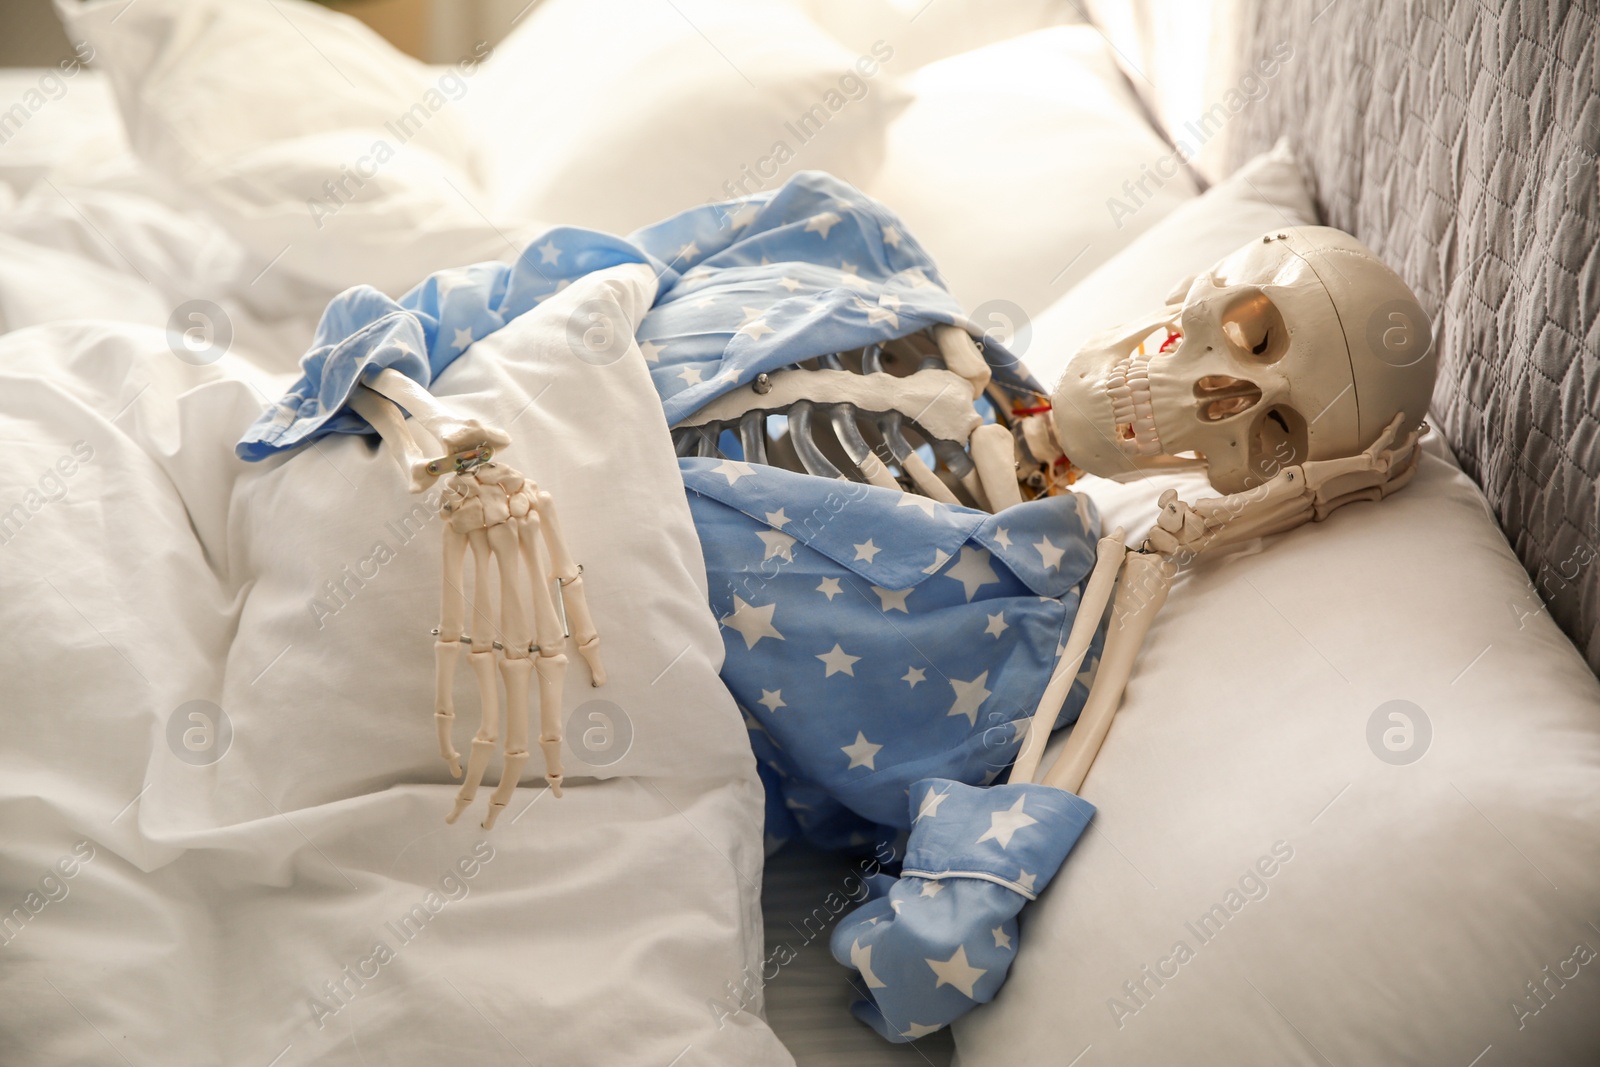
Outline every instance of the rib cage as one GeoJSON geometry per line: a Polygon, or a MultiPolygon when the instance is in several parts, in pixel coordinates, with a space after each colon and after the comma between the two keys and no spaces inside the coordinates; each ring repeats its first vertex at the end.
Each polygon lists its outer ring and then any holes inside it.
{"type": "MultiPolygon", "coordinates": [[[[899,411],[870,411],[850,403],[818,402],[810,399],[748,411],[736,420],[675,427],[671,433],[679,457],[739,458],[788,470],[894,488],[968,506],[985,506],[968,440],[938,436],[918,420],[899,411]],[[731,432],[743,456],[725,451],[723,437],[731,432]]],[[[925,370],[950,370],[929,330],[842,353],[829,353],[773,372],[831,370],[861,375],[883,373],[903,378],[925,370]]],[[[991,383],[982,397],[1000,425],[1012,429],[1011,401],[1000,387],[991,383]]]]}

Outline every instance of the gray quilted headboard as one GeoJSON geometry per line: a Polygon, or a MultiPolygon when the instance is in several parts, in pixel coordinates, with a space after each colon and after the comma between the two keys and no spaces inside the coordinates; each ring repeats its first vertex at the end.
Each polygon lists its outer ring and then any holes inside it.
{"type": "Polygon", "coordinates": [[[1600,32],[1594,3],[1337,0],[1246,0],[1242,29],[1247,63],[1288,42],[1295,52],[1265,96],[1233,118],[1228,149],[1233,166],[1289,134],[1326,221],[1361,238],[1405,277],[1433,318],[1442,362],[1433,409],[1466,472],[1477,481],[1553,617],[1600,673],[1600,226],[1600,32]]]}

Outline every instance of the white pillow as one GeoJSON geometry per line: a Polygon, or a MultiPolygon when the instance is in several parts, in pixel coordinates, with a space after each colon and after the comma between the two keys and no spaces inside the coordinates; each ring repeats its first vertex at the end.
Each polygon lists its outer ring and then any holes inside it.
{"type": "MultiPolygon", "coordinates": [[[[1081,792],[1099,812],[1050,890],[1023,914],[1022,950],[999,999],[954,1026],[963,1065],[974,1067],[1083,1058],[1096,1064],[1378,1063],[1591,1064],[1600,1060],[1595,910],[1600,885],[1600,685],[1548,616],[1479,493],[1435,435],[1412,484],[1383,502],[1348,505],[1325,521],[1197,563],[1177,583],[1139,658],[1120,712],[1081,792]]],[[[1176,213],[1117,261],[1133,307],[1159,301],[1175,276],[1292,219],[1245,201],[1243,179],[1206,195],[1221,211],[1204,231],[1176,213]]],[[[1085,480],[1107,527],[1147,528],[1161,490],[1171,486],[1186,500],[1215,495],[1198,473],[1119,486],[1085,480]]],[[[1082,330],[1112,326],[1124,310],[1074,295],[1082,330]]],[[[1260,186],[1269,161],[1255,161],[1251,181],[1260,186]]]]}
{"type": "Polygon", "coordinates": [[[897,68],[892,41],[856,54],[839,45],[782,0],[609,0],[604,5],[575,0],[547,0],[530,13],[487,63],[467,102],[495,142],[492,185],[498,207],[510,214],[625,233],[689,207],[775,187],[796,170],[821,169],[858,185],[870,179],[881,161],[884,128],[907,99],[890,77],[897,68]]]}
{"type": "Polygon", "coordinates": [[[865,52],[877,39],[891,42],[896,50],[896,69],[904,73],[946,57],[1051,26],[1088,21],[1072,0],[1008,0],[1002,5],[989,0],[863,0],[791,0],[823,28],[851,49],[865,52]]]}
{"type": "Polygon", "coordinates": [[[397,294],[435,268],[516,253],[518,234],[507,235],[483,214],[488,199],[479,186],[478,137],[459,111],[461,99],[474,90],[472,63],[436,72],[401,54],[358,21],[302,0],[241,4],[220,0],[56,1],[69,36],[88,40],[115,90],[131,145],[142,161],[193,195],[259,258],[259,266],[320,283],[332,291],[363,282],[397,294]]]}
{"type": "Polygon", "coordinates": [[[1171,151],[1150,127],[1100,36],[1091,26],[1071,26],[1044,30],[932,63],[906,81],[916,99],[890,129],[883,167],[865,189],[896,211],[937,262],[958,301],[974,312],[990,300],[1006,302],[1034,316],[1090,271],[1196,192],[1190,179],[1179,168],[1160,181],[1144,177],[1171,151]],[[1130,197],[1123,184],[1143,180],[1146,188],[1130,197]]]}
{"type": "Polygon", "coordinates": [[[1030,369],[1043,384],[1052,387],[1085,340],[1106,327],[1134,320],[1163,306],[1179,280],[1205,270],[1240,246],[1276,227],[1317,224],[1317,213],[1286,138],[1201,195],[1180,205],[1153,228],[1139,235],[1122,251],[1102,264],[1031,322],[1031,341],[1022,356],[1030,369]]]}
{"type": "MultiPolygon", "coordinates": [[[[434,384],[451,403],[509,428],[517,443],[504,455],[552,492],[584,574],[611,681],[597,691],[573,654],[564,697],[569,783],[561,800],[540,793],[540,755],[495,831],[480,831],[488,793],[453,827],[442,822],[456,788],[437,755],[432,712],[432,638],[440,597],[438,522],[407,491],[390,454],[364,439],[342,436],[256,466],[234,460],[232,445],[268,398],[287,386],[228,355],[204,368],[178,361],[160,331],[98,323],[53,324],[0,336],[0,426],[9,441],[0,500],[6,564],[0,571],[0,620],[15,637],[0,656],[7,687],[0,779],[18,811],[0,847],[12,908],[81,839],[94,856],[8,943],[0,980],[0,1030],[21,1062],[90,1062],[114,1049],[129,1061],[202,1066],[258,1046],[290,1063],[435,1065],[453,1056],[493,1063],[513,1050],[564,1064],[668,1063],[690,1045],[708,1062],[786,1065],[790,1060],[759,1015],[760,915],[762,793],[740,715],[717,675],[724,648],[708,606],[703,563],[658,399],[636,345],[606,367],[579,359],[569,346],[568,322],[593,313],[633,329],[655,294],[651,270],[636,264],[589,275],[467,351],[434,384]],[[232,741],[221,751],[217,704],[226,712],[232,741]]],[[[457,672],[457,748],[477,725],[475,681],[457,672]]]]}

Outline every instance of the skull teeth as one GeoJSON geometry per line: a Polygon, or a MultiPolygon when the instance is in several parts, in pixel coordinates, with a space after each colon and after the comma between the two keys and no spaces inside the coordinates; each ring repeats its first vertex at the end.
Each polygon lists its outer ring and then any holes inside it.
{"type": "Polygon", "coordinates": [[[1155,423],[1148,368],[1149,358],[1141,344],[1137,349],[1124,355],[1112,368],[1105,380],[1105,392],[1111,404],[1117,444],[1130,456],[1148,456],[1161,453],[1162,447],[1155,423]]]}

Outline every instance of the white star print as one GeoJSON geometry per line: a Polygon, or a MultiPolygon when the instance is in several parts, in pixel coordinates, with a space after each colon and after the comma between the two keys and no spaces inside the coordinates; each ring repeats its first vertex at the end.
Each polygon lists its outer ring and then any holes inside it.
{"type": "Polygon", "coordinates": [[[768,637],[785,640],[784,636],[772,625],[776,604],[771,604],[760,607],[752,606],[735,595],[733,613],[719,620],[722,625],[739,632],[747,643],[747,649],[752,648],[762,639],[768,637]]]}
{"type": "Polygon", "coordinates": [[[1065,549],[1054,546],[1047,536],[1033,546],[1039,551],[1044,566],[1053,569],[1058,569],[1065,553],[1065,549]]]}
{"type": "Polygon", "coordinates": [[[891,225],[882,227],[882,239],[884,244],[888,246],[898,248],[902,240],[902,236],[897,227],[891,225]]]}
{"type": "Polygon", "coordinates": [[[1019,796],[1014,805],[1008,810],[991,813],[991,826],[977,839],[977,843],[992,839],[997,841],[1002,849],[1007,848],[1013,836],[1018,830],[1037,823],[1036,819],[1026,814],[1023,810],[1026,796],[1019,796]]]}
{"type": "Polygon", "coordinates": [[[898,297],[891,293],[884,293],[879,296],[879,304],[884,307],[898,310],[901,305],[901,301],[898,297]]]}
{"type": "Polygon", "coordinates": [[[900,276],[906,279],[914,287],[925,287],[933,285],[920,268],[911,268],[904,271],[900,272],[900,276]]]}
{"type": "Polygon", "coordinates": [[[929,880],[924,882],[919,895],[928,898],[936,897],[944,888],[943,884],[937,880],[929,880]]]}
{"type": "Polygon", "coordinates": [[[872,946],[862,947],[858,939],[853,942],[850,952],[850,964],[859,971],[865,983],[868,988],[886,988],[886,984],[873,973],[871,965],[872,946]]]}
{"type": "Polygon", "coordinates": [[[763,696],[759,703],[767,707],[769,711],[774,712],[780,708],[788,706],[781,698],[781,690],[768,691],[763,688],[762,690],[763,696]]]}
{"type": "Polygon", "coordinates": [[[870,537],[866,542],[854,545],[856,561],[865,561],[869,563],[873,562],[875,556],[882,550],[875,545],[870,537]]]}
{"type": "Polygon", "coordinates": [[[474,342],[474,338],[471,329],[458,328],[454,330],[452,345],[458,352],[463,350],[474,342]]]}
{"type": "MultiPolygon", "coordinates": [[[[951,557],[942,550],[936,549],[934,562],[928,567],[923,569],[923,573],[928,574],[935,574],[940,570],[951,557]]],[[[909,494],[902,494],[902,501],[911,495],[909,494]]]]}
{"type": "Polygon", "coordinates": [[[890,902],[891,909],[898,915],[900,913],[903,906],[903,901],[894,899],[893,898],[890,902]]]}
{"type": "Polygon", "coordinates": [[[786,562],[793,562],[792,547],[796,541],[795,537],[776,531],[757,531],[757,536],[765,544],[765,553],[763,557],[763,562],[777,556],[781,556],[786,562]]]}
{"type": "Polygon", "coordinates": [[[682,282],[692,285],[711,276],[712,272],[708,267],[702,266],[693,269],[685,273],[682,278],[682,282]]]}
{"type": "Polygon", "coordinates": [[[1021,870],[1017,879],[1017,883],[1021,888],[1030,893],[1035,892],[1036,874],[1021,870]]]}
{"type": "Polygon", "coordinates": [[[1010,936],[1006,934],[1002,927],[996,927],[991,930],[996,949],[1011,949],[1012,945],[1010,936]]]}
{"type": "Polygon", "coordinates": [[[840,585],[840,579],[836,578],[823,578],[816,590],[822,593],[829,599],[830,603],[834,596],[842,592],[840,585]]]}
{"type": "Polygon", "coordinates": [[[679,371],[679,375],[687,385],[699,384],[702,380],[701,376],[702,372],[698,367],[686,367],[679,371]]]}
{"type": "Polygon", "coordinates": [[[880,610],[886,613],[893,610],[897,610],[909,614],[906,604],[906,600],[912,589],[893,591],[875,585],[870,588],[880,597],[881,605],[880,610]]]}
{"type": "Polygon", "coordinates": [[[984,701],[992,692],[985,687],[988,671],[984,671],[975,679],[968,681],[949,679],[950,684],[956,695],[956,699],[951,708],[947,713],[947,717],[963,715],[969,718],[969,723],[975,727],[978,710],[984,701]]]}
{"type": "Polygon", "coordinates": [[[938,502],[928,497],[909,492],[901,493],[900,498],[897,502],[896,507],[917,507],[930,517],[936,514],[938,506],[938,502]]]}
{"type": "Polygon", "coordinates": [[[1082,685],[1087,689],[1092,686],[1097,670],[1099,663],[1098,656],[1087,664],[1079,673],[1075,678],[1075,682],[1082,685]]]}
{"type": "Polygon", "coordinates": [[[819,232],[825,241],[828,237],[832,227],[842,221],[839,215],[830,211],[825,211],[809,218],[804,228],[806,232],[819,232]]]}
{"type": "Polygon", "coordinates": [[[862,767],[872,770],[876,770],[874,761],[877,753],[884,746],[872,743],[865,738],[864,734],[858,731],[857,738],[852,745],[841,747],[841,751],[851,758],[847,770],[862,767]]]}
{"type": "Polygon", "coordinates": [[[948,984],[954,987],[971,999],[974,995],[974,982],[988,972],[983,968],[972,967],[969,963],[964,945],[961,945],[949,960],[941,961],[930,959],[925,960],[937,976],[936,989],[948,984]]]}
{"type": "Polygon", "coordinates": [[[848,285],[864,288],[869,288],[868,284],[861,277],[857,272],[858,268],[853,264],[841,260],[841,282],[848,285]]]}
{"type": "Polygon", "coordinates": [[[1008,532],[1005,527],[997,527],[994,534],[994,538],[995,542],[1003,547],[1008,549],[1012,547],[1008,532]]]}
{"type": "Polygon", "coordinates": [[[925,796],[913,821],[918,822],[924,817],[936,817],[938,808],[950,794],[937,792],[934,788],[930,788],[925,796]]]}
{"type": "Polygon", "coordinates": [[[853,664],[859,661],[861,657],[848,655],[837,642],[828,653],[820,654],[815,657],[824,662],[826,666],[825,678],[830,677],[837,673],[843,673],[854,677],[853,664]]]}
{"type": "Polygon", "coordinates": [[[758,318],[738,328],[735,333],[749,337],[753,340],[759,340],[766,335],[776,333],[775,329],[768,325],[764,319],[758,318]]]}
{"type": "Polygon", "coordinates": [[[752,466],[744,462],[731,460],[725,460],[713,469],[713,473],[722,474],[731,486],[737,483],[740,478],[747,476],[754,476],[756,472],[752,466]]]}
{"type": "Polygon", "coordinates": [[[915,667],[909,667],[906,675],[901,680],[906,681],[912,689],[920,682],[925,680],[925,670],[915,667]]]}
{"type": "Polygon", "coordinates": [[[898,329],[899,323],[898,317],[892,310],[868,304],[859,297],[855,299],[855,304],[858,309],[865,312],[869,326],[882,322],[887,322],[893,329],[898,329]]]}
{"type": "Polygon", "coordinates": [[[755,218],[759,211],[759,205],[747,202],[729,215],[730,229],[739,230],[750,224],[755,218]]]}
{"type": "Polygon", "coordinates": [[[961,582],[964,588],[966,599],[970,603],[978,589],[987,584],[996,584],[1000,580],[990,564],[991,554],[986,550],[963,545],[959,562],[949,570],[945,576],[961,582]]]}
{"type": "Polygon", "coordinates": [[[921,1037],[937,1031],[941,1028],[941,1024],[935,1024],[931,1025],[908,1022],[908,1029],[901,1032],[901,1036],[915,1040],[921,1037]]]}
{"type": "Polygon", "coordinates": [[[1003,631],[1009,628],[1007,623],[1004,620],[1004,613],[1000,612],[992,615],[987,615],[988,624],[985,630],[985,633],[993,636],[999,638],[1003,631]]]}
{"type": "Polygon", "coordinates": [[[801,288],[801,283],[796,279],[786,276],[780,279],[778,283],[792,293],[801,288]]]}
{"type": "Polygon", "coordinates": [[[770,525],[780,528],[788,524],[790,520],[786,515],[784,507],[774,512],[765,513],[765,520],[770,525]]]}
{"type": "Polygon", "coordinates": [[[468,271],[457,269],[452,269],[439,272],[436,276],[436,284],[438,296],[442,298],[458,287],[471,283],[471,276],[468,271]]]}
{"type": "Polygon", "coordinates": [[[701,254],[697,245],[693,240],[680,248],[673,262],[680,259],[689,262],[701,254]]]}
{"type": "Polygon", "coordinates": [[[714,297],[710,295],[705,295],[690,303],[690,306],[699,309],[704,309],[713,306],[716,302],[714,297]]]}
{"type": "Polygon", "coordinates": [[[558,262],[562,251],[554,244],[553,239],[547,239],[546,244],[537,247],[540,254],[542,264],[554,264],[558,262]]]}
{"type": "Polygon", "coordinates": [[[648,363],[658,363],[660,354],[666,350],[666,346],[661,345],[648,341],[644,341],[640,343],[640,349],[648,363]]]}

